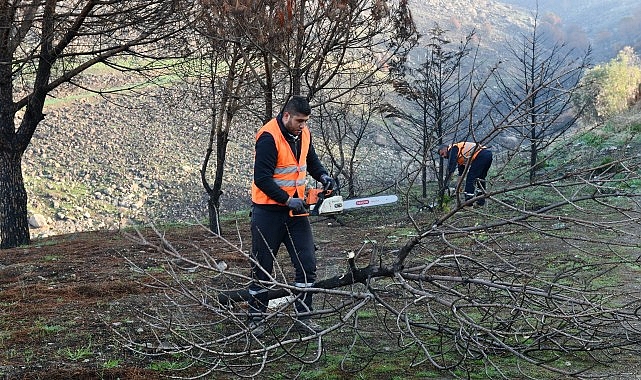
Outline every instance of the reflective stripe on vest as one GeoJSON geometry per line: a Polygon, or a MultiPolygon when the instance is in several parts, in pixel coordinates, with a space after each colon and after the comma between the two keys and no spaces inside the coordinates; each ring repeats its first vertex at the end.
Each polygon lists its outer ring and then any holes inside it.
{"type": "Polygon", "coordinates": [[[457,164],[462,166],[466,164],[468,160],[473,161],[477,156],[481,150],[487,148],[484,146],[480,146],[476,148],[478,144],[471,142],[460,142],[449,146],[451,147],[455,145],[458,149],[457,164]],[[470,160],[470,156],[474,150],[474,153],[470,160]]]}
{"type": "MultiPolygon", "coordinates": [[[[277,152],[277,161],[273,176],[274,182],[291,196],[292,196],[298,191],[299,196],[303,197],[305,191],[307,170],[306,159],[309,148],[310,140],[310,133],[308,128],[304,128],[301,133],[300,150],[300,162],[297,161],[296,157],[289,144],[283,135],[275,117],[262,127],[256,134],[256,141],[264,133],[270,133],[274,140],[277,152]]],[[[257,204],[281,204],[270,198],[252,182],[252,201],[257,204]]]]}

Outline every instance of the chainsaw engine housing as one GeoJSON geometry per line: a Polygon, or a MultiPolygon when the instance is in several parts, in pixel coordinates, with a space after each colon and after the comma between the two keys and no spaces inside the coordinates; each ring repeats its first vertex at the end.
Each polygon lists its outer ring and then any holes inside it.
{"type": "Polygon", "coordinates": [[[328,197],[323,200],[317,210],[316,210],[314,206],[314,214],[319,215],[329,215],[339,213],[343,211],[343,200],[342,196],[338,195],[333,195],[335,196],[328,197]]]}

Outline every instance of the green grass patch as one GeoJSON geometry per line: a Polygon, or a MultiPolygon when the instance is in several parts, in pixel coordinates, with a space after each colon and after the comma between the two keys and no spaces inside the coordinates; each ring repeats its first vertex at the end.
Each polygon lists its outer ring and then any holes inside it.
{"type": "Polygon", "coordinates": [[[623,189],[633,190],[637,190],[641,189],[641,179],[635,178],[631,178],[633,179],[622,179],[620,183],[620,187],[623,189]]]}
{"type": "Polygon", "coordinates": [[[55,334],[65,330],[65,327],[58,325],[50,325],[46,324],[41,321],[36,321],[35,325],[37,330],[46,334],[55,334]]]}
{"type": "Polygon", "coordinates": [[[91,357],[95,354],[91,348],[91,344],[84,347],[74,348],[66,347],[58,351],[59,355],[63,357],[72,361],[80,361],[91,357]]]}
{"type": "Polygon", "coordinates": [[[6,349],[7,347],[7,341],[9,341],[12,337],[12,333],[8,331],[0,331],[0,348],[2,348],[6,349]]]}
{"type": "MultiPolygon", "coordinates": [[[[142,59],[133,57],[124,56],[115,58],[115,62],[121,67],[136,70],[143,68],[147,71],[154,71],[153,80],[148,79],[151,77],[136,76],[132,76],[132,72],[122,73],[117,70],[102,63],[96,64],[84,71],[82,75],[90,75],[110,77],[126,77],[125,84],[99,89],[104,92],[128,92],[134,89],[139,89],[152,86],[160,86],[169,85],[179,79],[178,75],[172,73],[169,69],[173,66],[180,64],[183,60],[170,59],[160,60],[142,59]]],[[[60,97],[48,96],[45,102],[46,106],[62,105],[82,99],[86,99],[101,96],[93,91],[76,91],[74,94],[60,97]]]]}
{"type": "Polygon", "coordinates": [[[25,186],[35,193],[40,194],[45,198],[49,198],[58,201],[55,209],[53,202],[49,204],[41,205],[45,208],[36,211],[45,214],[52,214],[56,211],[67,211],[74,210],[74,208],[79,202],[77,200],[90,196],[90,189],[85,185],[79,182],[55,182],[50,179],[30,176],[25,176],[24,180],[25,186]]]}
{"type": "Polygon", "coordinates": [[[105,369],[111,369],[119,367],[121,363],[121,360],[117,359],[110,359],[108,360],[102,364],[102,368],[105,369]]]}
{"type": "Polygon", "coordinates": [[[49,239],[43,240],[36,239],[32,240],[31,245],[27,246],[28,247],[41,247],[54,246],[60,243],[60,241],[51,237],[49,239]]]}
{"type": "MultiPolygon", "coordinates": [[[[438,378],[442,379],[444,374],[438,371],[427,369],[422,366],[418,368],[412,366],[413,355],[407,355],[402,353],[388,355],[382,354],[363,359],[347,357],[339,354],[325,354],[315,366],[317,368],[311,368],[301,371],[299,378],[303,380],[337,380],[349,378],[360,379],[396,379],[413,380],[434,378],[438,378]]],[[[288,378],[285,373],[283,379],[288,378]]],[[[274,376],[269,379],[276,379],[274,376]]]]}
{"type": "Polygon", "coordinates": [[[605,143],[607,139],[606,137],[600,134],[590,131],[588,131],[579,137],[579,141],[592,148],[602,148],[605,143]]]}
{"type": "Polygon", "coordinates": [[[357,314],[358,318],[361,319],[371,319],[376,317],[378,315],[377,314],[374,310],[370,310],[366,309],[364,310],[359,310],[357,314]]]}

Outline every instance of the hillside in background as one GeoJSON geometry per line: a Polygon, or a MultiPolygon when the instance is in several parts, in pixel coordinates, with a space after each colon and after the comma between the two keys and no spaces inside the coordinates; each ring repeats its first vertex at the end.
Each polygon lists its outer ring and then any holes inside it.
{"type": "MultiPolygon", "coordinates": [[[[33,237],[90,230],[114,229],[147,221],[160,222],[191,222],[206,215],[206,195],[199,175],[209,136],[209,125],[203,114],[190,108],[196,101],[185,97],[178,88],[159,90],[149,89],[147,93],[98,96],[75,88],[58,90],[45,106],[46,117],[39,127],[23,158],[23,170],[31,219],[33,237]]],[[[229,145],[225,182],[238,184],[225,190],[222,207],[225,212],[248,208],[250,179],[248,172],[253,152],[253,128],[245,134],[236,136],[229,145]]],[[[112,72],[100,71],[89,75],[91,81],[116,85],[128,79],[112,72]]]]}
{"type": "Polygon", "coordinates": [[[521,33],[528,31],[538,5],[539,18],[542,29],[552,41],[563,40],[580,51],[590,46],[593,52],[592,58],[594,63],[607,61],[615,56],[619,50],[625,46],[631,46],[637,50],[641,50],[641,33],[638,28],[641,23],[641,3],[635,0],[538,0],[482,0],[473,2],[460,0],[447,1],[437,0],[412,0],[411,4],[415,20],[422,33],[437,23],[445,29],[462,34],[475,29],[484,49],[494,52],[495,58],[502,55],[502,44],[509,42],[521,33]]]}

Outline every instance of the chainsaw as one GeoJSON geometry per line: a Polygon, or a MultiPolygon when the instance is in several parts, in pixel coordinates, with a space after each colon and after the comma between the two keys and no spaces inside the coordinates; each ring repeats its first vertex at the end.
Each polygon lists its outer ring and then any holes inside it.
{"type": "Polygon", "coordinates": [[[298,215],[327,216],[341,213],[345,210],[382,205],[394,203],[399,199],[396,195],[386,195],[344,200],[342,196],[335,191],[323,188],[312,188],[307,190],[306,200],[309,210],[307,214],[295,214],[298,215]]]}

